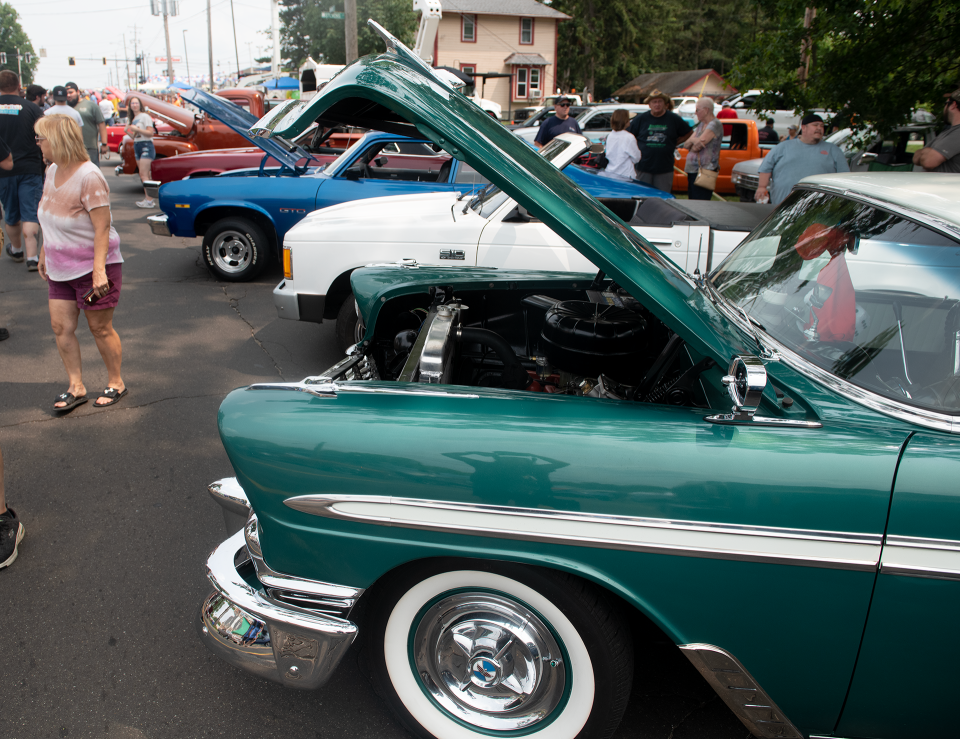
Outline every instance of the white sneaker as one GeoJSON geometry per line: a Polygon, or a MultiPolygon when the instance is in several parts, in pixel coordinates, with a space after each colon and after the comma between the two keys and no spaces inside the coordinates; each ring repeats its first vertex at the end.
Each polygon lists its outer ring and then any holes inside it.
{"type": "Polygon", "coordinates": [[[136,202],[136,206],[142,208],[155,208],[156,206],[154,199],[144,199],[144,200],[136,202]]]}

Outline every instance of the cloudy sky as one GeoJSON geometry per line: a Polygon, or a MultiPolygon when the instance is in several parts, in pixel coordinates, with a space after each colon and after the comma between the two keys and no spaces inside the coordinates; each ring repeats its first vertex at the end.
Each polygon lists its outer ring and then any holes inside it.
{"type": "MultiPolygon", "coordinates": [[[[46,88],[72,80],[83,88],[100,88],[110,83],[117,85],[117,64],[122,82],[125,75],[123,58],[134,58],[134,39],[147,58],[149,74],[165,74],[166,62],[156,62],[156,57],[166,57],[162,16],[151,16],[149,0],[19,0],[5,0],[20,14],[20,22],[37,52],[44,48],[47,56],[40,60],[36,81],[46,88]],[[69,56],[76,57],[76,66],[68,66],[69,56]],[[108,56],[108,66],[102,64],[102,56],[108,56]]],[[[191,75],[196,76],[209,70],[208,58],[206,0],[180,0],[180,13],[169,19],[172,56],[181,58],[173,64],[177,77],[186,77],[188,61],[191,75]]],[[[240,67],[247,68],[255,56],[269,56],[270,0],[233,0],[240,67]]],[[[213,56],[215,73],[235,73],[237,67],[230,0],[211,0],[213,35],[213,56]]]]}

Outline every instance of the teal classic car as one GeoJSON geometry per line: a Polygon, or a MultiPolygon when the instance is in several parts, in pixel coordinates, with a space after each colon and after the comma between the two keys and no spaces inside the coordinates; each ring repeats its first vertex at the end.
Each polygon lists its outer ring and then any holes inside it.
{"type": "Polygon", "coordinates": [[[363,633],[373,680],[400,722],[417,736],[456,739],[494,736],[562,739],[611,736],[624,713],[635,668],[655,677],[660,666],[649,651],[632,647],[638,623],[657,630],[675,644],[755,737],[907,737],[943,735],[941,711],[957,694],[955,629],[960,590],[960,176],[849,173],[808,179],[708,276],[688,275],[432,72],[380,28],[389,50],[350,65],[309,102],[293,102],[257,123],[259,134],[290,139],[316,119],[416,131],[474,167],[588,258],[598,268],[594,275],[426,266],[407,261],[357,270],[351,283],[367,332],[340,364],[300,382],[255,385],[233,391],[221,405],[218,428],[236,475],[209,486],[234,533],[213,552],[206,566],[214,591],[202,604],[199,622],[203,642],[227,662],[287,686],[312,690],[327,683],[358,633],[363,633]]]}

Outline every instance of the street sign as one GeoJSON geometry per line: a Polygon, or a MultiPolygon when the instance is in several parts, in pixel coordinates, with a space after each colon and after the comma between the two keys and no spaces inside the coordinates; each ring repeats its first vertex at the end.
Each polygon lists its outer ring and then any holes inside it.
{"type": "Polygon", "coordinates": [[[321,19],[327,19],[344,20],[345,16],[345,12],[321,12],[321,19]]]}
{"type": "MultiPolygon", "coordinates": [[[[167,63],[167,57],[163,56],[158,56],[154,58],[156,63],[167,63]]],[[[181,57],[177,56],[173,56],[170,60],[174,63],[178,63],[181,62],[181,57]]]]}

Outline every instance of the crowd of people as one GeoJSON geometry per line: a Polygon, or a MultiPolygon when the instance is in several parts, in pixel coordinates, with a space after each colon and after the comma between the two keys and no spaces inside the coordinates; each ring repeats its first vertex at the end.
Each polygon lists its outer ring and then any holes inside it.
{"type": "MultiPolygon", "coordinates": [[[[719,109],[710,97],[700,97],[695,107],[696,125],[692,126],[673,110],[673,98],[659,90],[653,90],[645,100],[650,109],[630,118],[627,109],[616,109],[611,120],[612,131],[607,137],[601,172],[606,176],[636,180],[665,192],[672,192],[678,146],[688,150],[682,173],[688,178],[687,195],[689,199],[708,200],[712,197],[720,170],[720,153],[724,137],[731,137],[732,124],[721,122],[738,118],[737,112],[725,101],[719,109]]],[[[825,141],[826,125],[821,115],[810,113],[802,118],[799,126],[791,124],[782,136],[776,131],[774,118],[766,118],[758,132],[759,141],[768,151],[760,168],[756,202],[777,204],[787,196],[802,178],[814,175],[850,171],[844,152],[835,144],[825,141]]],[[[912,163],[926,171],[960,173],[960,89],[945,95],[944,117],[949,126],[932,141],[914,154],[912,163]]],[[[582,133],[576,119],[569,115],[570,99],[561,95],[555,103],[555,115],[543,121],[535,141],[539,149],[563,132],[582,133]]]]}
{"type": "MultiPolygon", "coordinates": [[[[0,72],[0,196],[7,239],[6,255],[46,280],[49,311],[54,338],[68,378],[68,389],[55,397],[51,410],[61,416],[87,401],[87,391],[82,379],[80,346],[76,333],[82,313],[108,372],[107,386],[93,402],[96,407],[112,406],[128,393],[121,374],[122,347],[112,322],[122,286],[122,261],[119,236],[112,224],[109,187],[99,167],[99,155],[107,144],[106,122],[115,115],[105,116],[99,102],[84,96],[73,82],[47,91],[33,84],[23,91],[19,76],[8,69],[0,72]]],[[[7,507],[4,495],[2,457],[0,452],[0,570],[12,564],[25,531],[14,510],[7,507]]],[[[0,341],[10,337],[9,329],[0,327],[0,341]]]]}

